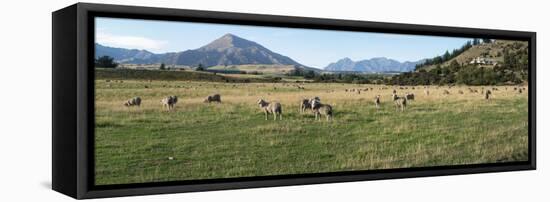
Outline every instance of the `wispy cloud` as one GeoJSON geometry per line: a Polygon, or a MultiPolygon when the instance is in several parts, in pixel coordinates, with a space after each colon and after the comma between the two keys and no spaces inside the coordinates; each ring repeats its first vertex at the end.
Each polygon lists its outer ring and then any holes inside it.
{"type": "Polygon", "coordinates": [[[152,39],[150,38],[139,36],[120,35],[116,35],[104,32],[96,32],[96,42],[103,45],[116,47],[120,48],[137,49],[145,49],[151,51],[157,51],[163,49],[167,43],[166,41],[152,39]]]}

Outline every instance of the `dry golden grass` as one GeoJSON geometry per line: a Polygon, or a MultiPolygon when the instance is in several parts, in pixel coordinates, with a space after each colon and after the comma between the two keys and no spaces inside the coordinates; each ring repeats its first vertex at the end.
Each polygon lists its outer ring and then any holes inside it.
{"type": "Polygon", "coordinates": [[[514,86],[457,86],[453,87],[421,86],[399,86],[307,83],[224,83],[181,81],[143,81],[127,80],[120,82],[96,80],[96,184],[112,184],[272,175],[433,166],[522,161],[527,160],[527,129],[528,125],[527,88],[521,93],[513,90],[514,86]],[[299,114],[299,100],[319,96],[323,102],[332,105],[335,112],[333,121],[314,121],[311,113],[299,114]],[[283,106],[283,121],[266,121],[256,103],[259,98],[280,102],[283,106]],[[400,96],[408,92],[415,94],[415,100],[410,102],[405,112],[397,112],[390,97],[394,88],[400,96]],[[180,99],[174,111],[168,112],[163,110],[160,101],[164,96],[175,95],[180,99]],[[122,103],[133,96],[139,96],[143,99],[141,107],[124,107],[122,103]],[[204,97],[214,93],[222,94],[222,104],[202,103],[204,97]],[[381,95],[381,109],[375,109],[373,100],[376,95],[381,95]],[[491,100],[485,100],[481,89],[492,89],[491,100]],[[362,89],[361,93],[352,92],[348,89],[362,89]],[[479,93],[470,93],[468,88],[476,89],[479,93]],[[450,95],[443,95],[444,90],[450,91],[450,95]],[[423,93],[428,88],[430,95],[423,93]]]}

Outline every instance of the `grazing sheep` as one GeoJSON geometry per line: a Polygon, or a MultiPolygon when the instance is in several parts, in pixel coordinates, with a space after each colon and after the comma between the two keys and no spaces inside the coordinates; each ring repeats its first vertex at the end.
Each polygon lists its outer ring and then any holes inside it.
{"type": "Polygon", "coordinates": [[[271,103],[268,102],[262,99],[259,99],[257,103],[259,104],[260,108],[264,111],[265,115],[265,120],[268,120],[268,116],[269,114],[273,114],[274,116],[274,120],[277,120],[277,116],[279,116],[280,120],[282,120],[282,108],[281,104],[277,102],[271,103]]]}
{"type": "Polygon", "coordinates": [[[394,98],[394,103],[396,107],[396,112],[400,107],[401,109],[402,113],[403,112],[407,104],[407,99],[404,97],[398,97],[396,94],[394,98]]]}
{"type": "Polygon", "coordinates": [[[175,106],[175,105],[178,101],[178,100],[177,96],[170,96],[163,98],[161,101],[162,104],[167,110],[168,111],[172,110],[175,106]]]}
{"type": "Polygon", "coordinates": [[[518,90],[518,93],[522,94],[521,93],[523,92],[521,88],[518,90]]]}
{"type": "Polygon", "coordinates": [[[490,90],[486,90],[485,93],[485,99],[488,100],[489,100],[491,93],[491,91],[490,90]]]}
{"type": "Polygon", "coordinates": [[[309,100],[307,99],[303,99],[302,101],[301,99],[300,108],[300,112],[303,113],[307,110],[310,109],[311,109],[311,104],[309,100]]]}
{"type": "Polygon", "coordinates": [[[221,96],[218,94],[215,94],[207,96],[204,100],[204,103],[208,103],[215,102],[221,103],[221,96]]]}
{"type": "Polygon", "coordinates": [[[380,108],[380,95],[376,95],[375,99],[374,100],[375,105],[377,109],[380,108]]]}
{"type": "Polygon", "coordinates": [[[392,100],[395,101],[398,99],[399,99],[399,98],[396,93],[393,93],[392,96],[392,100]]]}
{"type": "Polygon", "coordinates": [[[405,96],[406,99],[409,100],[414,100],[414,94],[412,93],[407,93],[405,96]]]}
{"type": "Polygon", "coordinates": [[[141,98],[139,97],[135,97],[133,98],[132,98],[123,103],[124,106],[128,107],[133,106],[137,106],[139,107],[141,103],[141,98]]]}
{"type": "Polygon", "coordinates": [[[316,97],[309,99],[310,106],[311,104],[312,106],[313,101],[316,101],[320,103],[321,102],[320,98],[316,96],[316,97]]]}
{"type": "Polygon", "coordinates": [[[321,120],[321,115],[323,115],[326,117],[327,121],[332,120],[333,112],[332,106],[327,104],[322,104],[319,100],[313,99],[311,103],[313,112],[314,112],[315,116],[315,120],[321,120]]]}
{"type": "Polygon", "coordinates": [[[458,94],[464,94],[462,90],[460,90],[459,89],[458,94]]]}
{"type": "Polygon", "coordinates": [[[444,90],[443,93],[445,95],[449,95],[451,93],[447,90],[444,90]]]}

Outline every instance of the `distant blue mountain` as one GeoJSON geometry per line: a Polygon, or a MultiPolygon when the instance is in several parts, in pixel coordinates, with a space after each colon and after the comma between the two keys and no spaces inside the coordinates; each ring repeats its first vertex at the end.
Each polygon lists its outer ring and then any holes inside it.
{"type": "Polygon", "coordinates": [[[421,60],[413,62],[405,61],[407,62],[400,62],[396,60],[390,59],[383,57],[379,57],[363,60],[358,61],[354,61],[346,57],[328,65],[328,66],[323,69],[326,71],[342,71],[365,72],[369,72],[373,73],[382,72],[409,72],[414,70],[416,65],[423,62],[425,60],[421,60]]]}

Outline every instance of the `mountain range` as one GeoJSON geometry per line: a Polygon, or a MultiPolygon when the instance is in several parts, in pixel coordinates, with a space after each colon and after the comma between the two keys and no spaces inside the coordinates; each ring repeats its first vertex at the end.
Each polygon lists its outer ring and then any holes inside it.
{"type": "Polygon", "coordinates": [[[354,61],[346,57],[328,65],[324,70],[329,71],[341,71],[364,72],[369,72],[373,73],[378,72],[409,72],[414,70],[416,65],[423,62],[425,60],[421,60],[413,62],[405,61],[407,62],[400,62],[396,60],[383,57],[379,57],[363,60],[358,61],[354,61]]]}
{"type": "Polygon", "coordinates": [[[155,54],[146,50],[115,48],[105,46],[95,43],[95,55],[98,57],[105,55],[113,57],[115,61],[120,63],[141,64],[151,64],[160,63],[193,66],[197,66],[200,64],[206,67],[221,65],[263,64],[278,65],[291,65],[304,66],[286,56],[273,52],[259,44],[255,42],[247,40],[231,34],[227,34],[198,49],[159,54],[155,54]]]}
{"type": "MultiPolygon", "coordinates": [[[[217,39],[199,48],[177,52],[173,52],[158,54],[145,50],[118,48],[105,46],[98,43],[95,44],[95,53],[96,57],[107,56],[113,57],[115,61],[119,63],[136,64],[158,64],[162,63],[172,65],[198,66],[200,64],[206,67],[221,65],[225,66],[230,65],[248,65],[252,64],[273,65],[290,65],[316,71],[320,69],[310,68],[297,62],[289,57],[274,52],[257,43],[228,33],[217,39]]],[[[422,61],[410,62],[400,62],[395,60],[382,57],[367,60],[353,61],[349,58],[345,58],[330,64],[323,70],[330,71],[378,72],[406,72],[413,71],[416,64],[422,61]]]]}

